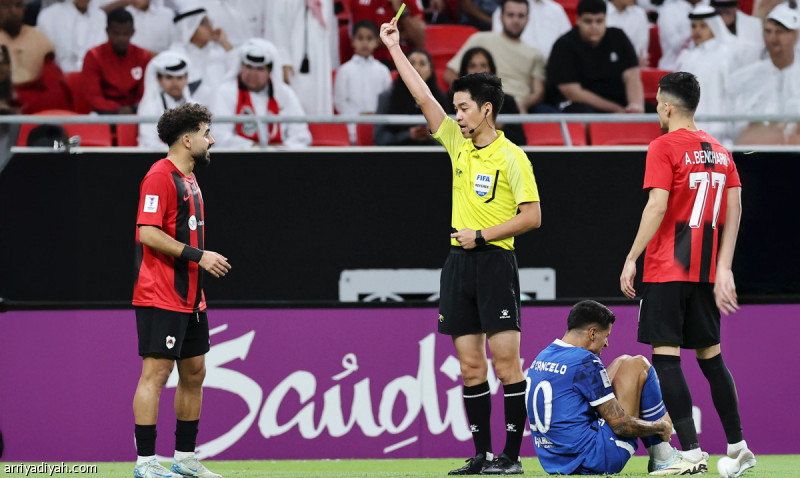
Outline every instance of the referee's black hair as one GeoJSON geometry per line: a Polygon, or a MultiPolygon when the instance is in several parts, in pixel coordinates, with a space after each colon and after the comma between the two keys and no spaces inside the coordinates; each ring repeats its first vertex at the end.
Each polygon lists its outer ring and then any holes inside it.
{"type": "Polygon", "coordinates": [[[606,1],[602,0],[580,0],[577,6],[577,15],[580,16],[585,13],[592,14],[596,14],[601,13],[605,14],[607,11],[606,1]]]}
{"type": "Polygon", "coordinates": [[[593,300],[584,300],[574,305],[569,314],[567,321],[568,330],[582,329],[594,324],[597,324],[602,330],[606,330],[614,323],[616,318],[613,312],[609,310],[605,305],[593,300]]]}
{"type": "Polygon", "coordinates": [[[132,25],[134,24],[134,20],[130,12],[128,12],[124,7],[120,7],[110,11],[107,16],[107,27],[110,27],[112,23],[119,24],[126,24],[130,23],[132,25]]]}
{"type": "Polygon", "coordinates": [[[473,73],[459,78],[454,81],[452,87],[453,92],[468,92],[480,108],[487,102],[491,103],[493,108],[493,120],[496,120],[504,101],[504,93],[502,87],[502,82],[500,78],[492,74],[486,73],[473,73]]]}
{"type": "Polygon", "coordinates": [[[696,76],[692,73],[679,71],[667,74],[659,80],[658,85],[662,93],[670,96],[676,99],[680,104],[676,106],[685,110],[685,112],[690,114],[695,112],[699,103],[700,95],[700,86],[696,76]]]}
{"type": "Polygon", "coordinates": [[[162,115],[158,122],[157,129],[159,138],[170,147],[180,138],[185,134],[191,134],[199,131],[201,123],[210,124],[212,116],[207,107],[196,103],[186,103],[166,111],[162,115]]]}

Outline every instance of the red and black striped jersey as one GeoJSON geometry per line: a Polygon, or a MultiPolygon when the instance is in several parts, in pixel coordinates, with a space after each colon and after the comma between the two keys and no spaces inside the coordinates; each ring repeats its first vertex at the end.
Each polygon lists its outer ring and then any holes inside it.
{"type": "Polygon", "coordinates": [[[725,222],[728,187],[741,187],[740,179],[731,154],[706,132],[681,129],[662,136],[652,142],[648,150],[644,183],[644,189],[658,188],[670,191],[666,213],[657,232],[646,248],[643,278],[644,282],[663,282],[680,281],[713,283],[715,279],[718,245],[725,222]]]}
{"type": "Polygon", "coordinates": [[[152,166],[140,185],[140,196],[137,217],[136,244],[136,274],[132,304],[136,306],[153,307],[181,312],[195,312],[205,310],[206,305],[202,287],[202,273],[197,263],[166,255],[142,244],[139,239],[139,225],[157,226],[177,241],[200,249],[204,249],[204,219],[203,198],[194,174],[184,176],[170,160],[165,158],[158,161],[152,166]]]}

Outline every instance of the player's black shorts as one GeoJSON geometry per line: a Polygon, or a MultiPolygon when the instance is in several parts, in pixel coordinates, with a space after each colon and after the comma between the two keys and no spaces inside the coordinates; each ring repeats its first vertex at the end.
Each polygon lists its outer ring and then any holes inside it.
{"type": "Polygon", "coordinates": [[[713,293],[714,283],[678,282],[666,282],[664,283],[645,283],[639,313],[638,341],[647,344],[674,344],[686,349],[695,349],[712,346],[720,343],[720,313],[716,305],[713,293]]]}
{"type": "Polygon", "coordinates": [[[210,350],[208,318],[206,312],[186,313],[151,307],[135,307],[139,344],[139,356],[156,355],[172,356],[177,359],[183,359],[203,355],[210,350]]]}
{"type": "Polygon", "coordinates": [[[441,272],[438,331],[443,334],[452,335],[460,335],[510,330],[520,330],[520,292],[518,266],[514,252],[494,246],[488,245],[474,250],[465,250],[460,247],[453,246],[441,272]]]}

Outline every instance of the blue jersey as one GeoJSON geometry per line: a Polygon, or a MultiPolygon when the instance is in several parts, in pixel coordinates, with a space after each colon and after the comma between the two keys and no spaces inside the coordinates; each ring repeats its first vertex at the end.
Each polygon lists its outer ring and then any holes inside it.
{"type": "Polygon", "coordinates": [[[583,348],[570,345],[560,340],[556,340],[537,356],[527,375],[526,401],[530,424],[537,455],[545,471],[549,473],[569,474],[576,470],[593,451],[600,426],[604,422],[598,422],[599,416],[595,407],[615,397],[606,369],[598,356],[583,348]]]}

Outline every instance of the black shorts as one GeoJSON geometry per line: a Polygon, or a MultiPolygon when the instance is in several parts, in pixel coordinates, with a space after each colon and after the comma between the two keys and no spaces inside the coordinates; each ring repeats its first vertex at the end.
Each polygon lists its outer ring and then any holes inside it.
{"type": "Polygon", "coordinates": [[[189,358],[206,354],[210,349],[208,320],[206,312],[186,313],[151,307],[135,307],[138,335],[140,356],[157,355],[169,356],[179,359],[189,358]]]}
{"type": "Polygon", "coordinates": [[[460,335],[510,330],[520,330],[520,291],[518,267],[515,252],[492,246],[484,246],[477,250],[465,250],[460,247],[452,247],[441,273],[438,330],[441,334],[460,335]]]}
{"type": "Polygon", "coordinates": [[[687,349],[697,349],[720,344],[720,313],[716,305],[713,293],[714,283],[676,282],[666,282],[664,283],[645,283],[639,312],[638,341],[642,343],[672,344],[687,349]]]}

